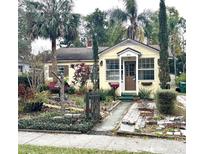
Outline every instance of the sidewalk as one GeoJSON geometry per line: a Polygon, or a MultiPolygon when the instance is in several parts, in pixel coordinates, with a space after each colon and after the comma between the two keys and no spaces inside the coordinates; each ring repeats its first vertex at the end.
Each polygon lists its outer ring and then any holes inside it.
{"type": "Polygon", "coordinates": [[[163,139],[145,139],[137,137],[126,137],[112,136],[98,135],[76,134],[55,134],[41,133],[23,132],[19,132],[18,135],[18,143],[21,144],[27,144],[43,146],[50,146],[65,147],[86,148],[94,149],[109,150],[126,150],[132,152],[137,152],[144,151],[156,153],[169,154],[185,154],[186,148],[186,144],[182,142],[178,141],[169,140],[163,139]]]}

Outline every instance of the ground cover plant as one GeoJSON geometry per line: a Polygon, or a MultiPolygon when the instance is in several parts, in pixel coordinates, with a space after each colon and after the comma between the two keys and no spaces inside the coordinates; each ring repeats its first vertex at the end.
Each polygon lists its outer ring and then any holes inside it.
{"type": "Polygon", "coordinates": [[[76,116],[65,116],[60,112],[48,112],[48,113],[27,119],[20,119],[18,122],[18,128],[21,129],[27,129],[46,130],[50,130],[69,131],[78,131],[84,133],[88,132],[94,125],[94,121],[87,119],[86,118],[84,115],[76,116]]]}

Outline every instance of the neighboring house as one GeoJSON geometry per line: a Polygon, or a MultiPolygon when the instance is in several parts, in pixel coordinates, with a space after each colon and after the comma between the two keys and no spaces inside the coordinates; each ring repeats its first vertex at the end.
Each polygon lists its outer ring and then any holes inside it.
{"type": "MultiPolygon", "coordinates": [[[[115,82],[119,84],[119,88],[117,90],[117,94],[120,95],[124,92],[128,93],[130,92],[138,94],[140,88],[147,88],[154,91],[160,88],[159,83],[160,83],[158,75],[159,71],[158,61],[159,57],[159,49],[156,47],[150,46],[134,40],[128,39],[123,41],[110,48],[104,47],[99,47],[99,85],[100,89],[110,89],[109,82],[115,82]]],[[[72,81],[75,70],[72,68],[74,64],[84,63],[88,65],[93,65],[93,54],[92,48],[61,48],[57,50],[58,72],[64,73],[64,76],[67,76],[70,84],[72,81]]],[[[46,81],[52,81],[51,72],[52,62],[49,60],[44,66],[45,78],[46,81]]],[[[91,82],[89,82],[89,87],[91,87],[91,82]]]]}
{"type": "Polygon", "coordinates": [[[22,56],[21,58],[19,55],[18,60],[18,75],[22,75],[24,73],[28,73],[30,71],[30,67],[29,63],[24,60],[22,56]]]}

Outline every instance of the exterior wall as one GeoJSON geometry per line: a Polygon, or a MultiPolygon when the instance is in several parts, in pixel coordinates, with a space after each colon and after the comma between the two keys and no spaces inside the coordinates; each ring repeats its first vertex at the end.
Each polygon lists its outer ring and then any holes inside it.
{"type": "MultiPolygon", "coordinates": [[[[159,88],[159,84],[158,71],[159,67],[158,65],[159,53],[147,47],[145,47],[141,45],[136,45],[129,43],[128,44],[121,46],[119,46],[100,54],[99,57],[99,62],[100,64],[102,60],[103,66],[99,65],[100,83],[100,89],[110,89],[109,82],[119,82],[119,80],[112,81],[108,80],[106,80],[106,59],[118,59],[118,57],[117,53],[129,47],[140,52],[142,55],[141,54],[140,58],[154,58],[154,67],[155,65],[154,72],[154,80],[139,80],[138,82],[138,86],[140,86],[135,88],[147,88],[153,91],[153,92],[157,90],[159,88]],[[143,82],[152,82],[152,85],[148,86],[145,86],[141,84],[143,82]]],[[[119,87],[117,90],[117,94],[119,95],[119,87]]]]}
{"type": "MultiPolygon", "coordinates": [[[[65,77],[67,80],[69,84],[70,85],[74,85],[72,84],[73,78],[75,71],[72,67],[71,69],[71,65],[74,64],[74,65],[77,64],[85,63],[87,65],[93,65],[93,62],[89,61],[91,62],[75,61],[71,61],[67,62],[60,62],[56,65],[67,65],[68,67],[68,76],[65,76],[65,77]]],[[[44,70],[45,82],[47,82],[47,83],[52,81],[53,80],[50,76],[49,78],[49,66],[52,66],[52,63],[47,63],[45,64],[44,65],[44,70]]],[[[89,89],[93,87],[93,85],[91,81],[92,80],[88,80],[87,84],[87,88],[89,88],[89,89]]],[[[74,86],[77,88],[78,88],[78,86],[74,86]]]]}

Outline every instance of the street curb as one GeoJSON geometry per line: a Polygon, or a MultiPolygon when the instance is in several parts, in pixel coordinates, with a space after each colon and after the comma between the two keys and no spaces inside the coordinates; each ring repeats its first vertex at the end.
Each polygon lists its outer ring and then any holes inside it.
{"type": "Polygon", "coordinates": [[[116,134],[122,136],[130,135],[135,136],[147,137],[154,138],[170,139],[179,139],[186,140],[186,137],[182,136],[159,136],[150,134],[142,133],[132,133],[134,132],[130,133],[132,132],[117,131],[116,134]]]}
{"type": "Polygon", "coordinates": [[[66,134],[83,134],[83,133],[76,131],[65,131],[51,130],[42,130],[28,129],[18,129],[19,132],[32,132],[47,133],[51,133],[66,134]]]}

